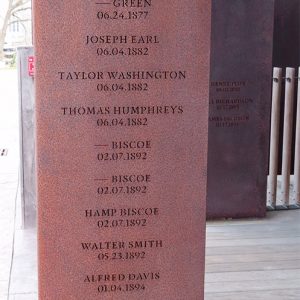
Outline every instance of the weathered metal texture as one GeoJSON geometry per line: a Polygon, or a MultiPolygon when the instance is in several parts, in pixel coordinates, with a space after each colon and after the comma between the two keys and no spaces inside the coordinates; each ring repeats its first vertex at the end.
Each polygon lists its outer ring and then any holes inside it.
{"type": "Polygon", "coordinates": [[[272,72],[272,45],[274,18],[274,1],[264,0],[243,1],[239,0],[214,0],[212,14],[212,45],[209,132],[208,177],[208,191],[207,218],[214,218],[264,217],[266,210],[266,198],[270,120],[272,72]]]}
{"type": "Polygon", "coordinates": [[[277,67],[296,67],[300,65],[300,0],[275,0],[275,9],[274,32],[274,44],[273,61],[273,65],[277,67]]]}
{"type": "Polygon", "coordinates": [[[129,1],[34,0],[35,21],[37,142],[39,278],[39,300],[67,299],[104,300],[204,299],[204,265],[207,152],[211,0],[129,1]]]}
{"type": "Polygon", "coordinates": [[[36,227],[36,186],[35,163],[35,120],[34,122],[35,115],[34,78],[28,74],[28,57],[33,55],[33,47],[21,47],[17,49],[18,59],[19,88],[20,134],[20,152],[21,158],[20,171],[21,185],[22,216],[23,228],[36,227]]]}

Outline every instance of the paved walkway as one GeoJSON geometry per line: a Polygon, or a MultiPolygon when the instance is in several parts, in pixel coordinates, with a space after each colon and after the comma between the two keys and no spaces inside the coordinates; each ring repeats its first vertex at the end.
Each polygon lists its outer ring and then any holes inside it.
{"type": "Polygon", "coordinates": [[[286,211],[269,212],[266,219],[258,220],[244,220],[209,222],[207,229],[206,272],[206,300],[300,300],[300,210],[292,210],[286,211]]]}
{"type": "Polygon", "coordinates": [[[0,300],[33,300],[37,299],[36,288],[37,284],[36,261],[36,237],[35,230],[22,230],[20,191],[19,186],[19,138],[17,82],[17,74],[16,70],[0,70],[0,172],[0,300]],[[7,151],[6,155],[1,156],[1,148],[7,151]]]}

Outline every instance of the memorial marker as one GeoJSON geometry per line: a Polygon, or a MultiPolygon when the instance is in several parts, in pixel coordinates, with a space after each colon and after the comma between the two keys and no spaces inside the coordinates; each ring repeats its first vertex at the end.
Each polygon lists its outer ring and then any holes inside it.
{"type": "Polygon", "coordinates": [[[33,47],[19,47],[17,50],[17,57],[19,84],[19,98],[20,130],[20,181],[22,210],[22,224],[23,228],[27,229],[32,227],[36,227],[37,211],[36,188],[36,177],[35,154],[35,108],[34,85],[34,56],[33,47]]]}
{"type": "Polygon", "coordinates": [[[39,299],[146,299],[150,300],[159,299],[203,299],[205,227],[207,140],[211,2],[207,0],[161,1],[155,0],[107,1],[42,0],[34,2],[36,62],[38,205],[39,259],[39,299]]]}
{"type": "Polygon", "coordinates": [[[214,0],[212,7],[212,41],[209,134],[208,175],[208,195],[207,212],[208,218],[264,217],[266,210],[266,197],[270,115],[272,71],[272,48],[274,9],[274,0],[254,0],[250,1],[238,0],[214,0]]]}

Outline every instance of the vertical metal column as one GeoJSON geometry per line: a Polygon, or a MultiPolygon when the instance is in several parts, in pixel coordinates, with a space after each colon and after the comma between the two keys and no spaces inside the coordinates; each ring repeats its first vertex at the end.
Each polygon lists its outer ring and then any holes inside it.
{"type": "Polygon", "coordinates": [[[20,165],[21,183],[22,219],[24,229],[36,226],[36,186],[35,163],[35,120],[34,115],[35,108],[34,85],[34,81],[33,77],[29,75],[28,57],[33,55],[33,47],[20,47],[17,52],[18,56],[19,95],[20,117],[20,143],[21,167],[20,165]]]}
{"type": "Polygon", "coordinates": [[[296,131],[295,150],[295,154],[294,173],[294,195],[295,197],[294,202],[296,207],[300,207],[300,68],[299,66],[298,75],[298,87],[297,104],[297,108],[296,127],[296,131]]]}
{"type": "Polygon", "coordinates": [[[276,206],[277,185],[278,165],[278,157],[279,135],[280,113],[280,103],[282,83],[282,68],[273,68],[273,77],[272,100],[271,125],[270,144],[270,154],[269,173],[268,182],[267,205],[268,210],[274,210],[276,206]]]}
{"type": "Polygon", "coordinates": [[[281,196],[278,202],[277,207],[279,209],[287,209],[289,205],[290,185],[291,161],[292,140],[293,118],[293,110],[295,78],[295,68],[286,68],[285,91],[285,100],[284,123],[283,148],[282,167],[282,187],[281,196]]]}

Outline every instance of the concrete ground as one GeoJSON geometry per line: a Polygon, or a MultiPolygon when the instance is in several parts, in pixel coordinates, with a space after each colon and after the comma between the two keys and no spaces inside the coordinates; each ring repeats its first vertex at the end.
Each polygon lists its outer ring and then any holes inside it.
{"type": "MultiPolygon", "coordinates": [[[[205,300],[300,300],[300,210],[292,211],[270,212],[265,220],[222,221],[209,222],[207,228],[206,277],[206,289],[205,300]]],[[[37,300],[37,271],[36,230],[22,230],[20,190],[19,183],[19,158],[17,76],[15,70],[0,70],[0,154],[2,149],[7,149],[7,154],[0,157],[0,300],[37,300]]]]}

